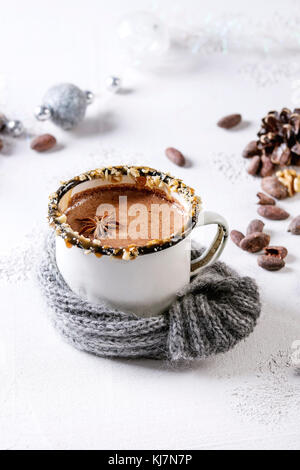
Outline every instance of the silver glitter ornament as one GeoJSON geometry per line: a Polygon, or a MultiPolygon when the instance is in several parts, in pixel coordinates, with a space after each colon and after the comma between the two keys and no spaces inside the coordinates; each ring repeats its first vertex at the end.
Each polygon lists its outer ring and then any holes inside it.
{"type": "Polygon", "coordinates": [[[49,89],[44,97],[42,105],[37,108],[35,112],[35,115],[38,120],[43,120],[50,119],[57,125],[65,130],[69,130],[78,125],[84,118],[86,111],[87,105],[91,103],[93,96],[92,92],[83,91],[75,85],[68,83],[56,85],[49,89]]]}
{"type": "Polygon", "coordinates": [[[106,86],[107,90],[111,92],[116,93],[121,89],[122,83],[120,78],[115,76],[108,76],[106,80],[106,86]]]}
{"type": "Polygon", "coordinates": [[[20,120],[8,120],[5,124],[5,129],[8,133],[14,137],[18,137],[23,134],[24,130],[24,127],[20,120]]]}

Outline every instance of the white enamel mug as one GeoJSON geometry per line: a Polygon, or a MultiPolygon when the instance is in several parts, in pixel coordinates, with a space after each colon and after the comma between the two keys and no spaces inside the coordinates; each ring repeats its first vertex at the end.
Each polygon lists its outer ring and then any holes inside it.
{"type": "Polygon", "coordinates": [[[56,260],[59,271],[70,288],[81,297],[93,303],[105,303],[113,307],[144,317],[159,315],[174,301],[176,294],[190,282],[191,277],[197,274],[206,266],[216,261],[222,252],[228,238],[228,225],[223,217],[213,212],[205,212],[201,210],[201,202],[192,189],[166,174],[144,167],[115,167],[103,169],[92,170],[63,184],[50,198],[49,209],[49,222],[56,230],[56,260]],[[153,241],[144,247],[114,250],[81,236],[66,223],[64,212],[68,206],[68,202],[75,193],[98,186],[130,184],[139,185],[142,181],[143,185],[151,187],[155,184],[183,206],[190,216],[190,223],[188,228],[183,234],[172,237],[167,240],[153,241]],[[191,236],[196,228],[211,224],[217,224],[217,233],[211,244],[201,256],[191,262],[191,236]]]}

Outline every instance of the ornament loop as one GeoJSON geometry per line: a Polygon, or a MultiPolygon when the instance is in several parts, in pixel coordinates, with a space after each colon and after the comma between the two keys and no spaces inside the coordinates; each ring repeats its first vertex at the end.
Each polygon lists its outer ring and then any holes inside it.
{"type": "Polygon", "coordinates": [[[49,120],[51,117],[51,110],[48,106],[42,105],[41,106],[37,106],[35,109],[34,114],[37,120],[42,121],[49,120]]]}
{"type": "Polygon", "coordinates": [[[87,105],[89,105],[93,103],[94,99],[94,93],[88,90],[86,90],[85,93],[87,105]]]}

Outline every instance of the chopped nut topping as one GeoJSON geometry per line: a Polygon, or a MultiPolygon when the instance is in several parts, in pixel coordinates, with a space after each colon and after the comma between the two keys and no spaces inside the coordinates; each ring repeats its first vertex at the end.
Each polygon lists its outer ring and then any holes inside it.
{"type": "Polygon", "coordinates": [[[62,224],[67,222],[67,218],[65,214],[62,214],[62,215],[56,218],[56,221],[62,224]]]}

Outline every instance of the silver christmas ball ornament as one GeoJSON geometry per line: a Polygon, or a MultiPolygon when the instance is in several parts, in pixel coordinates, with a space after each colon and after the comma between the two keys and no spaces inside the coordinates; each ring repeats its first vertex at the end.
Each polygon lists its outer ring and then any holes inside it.
{"type": "Polygon", "coordinates": [[[116,76],[108,76],[106,80],[106,86],[107,90],[113,93],[116,93],[120,91],[122,84],[121,78],[120,78],[116,76]]]}
{"type": "Polygon", "coordinates": [[[50,108],[44,105],[40,105],[42,106],[37,106],[35,109],[34,114],[37,120],[42,121],[43,121],[47,120],[51,118],[51,112],[50,108]]]}
{"type": "Polygon", "coordinates": [[[8,133],[14,137],[18,137],[23,134],[24,130],[24,127],[20,120],[8,120],[5,124],[5,128],[8,133]]]}
{"type": "Polygon", "coordinates": [[[87,105],[92,102],[92,93],[83,91],[75,85],[68,83],[65,83],[56,85],[49,89],[44,97],[42,105],[36,111],[36,117],[40,120],[48,119],[48,109],[50,113],[49,119],[54,123],[65,130],[69,130],[75,127],[84,119],[86,111],[87,105]]]}

